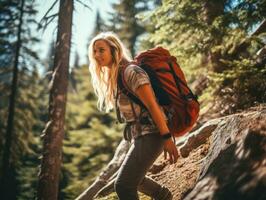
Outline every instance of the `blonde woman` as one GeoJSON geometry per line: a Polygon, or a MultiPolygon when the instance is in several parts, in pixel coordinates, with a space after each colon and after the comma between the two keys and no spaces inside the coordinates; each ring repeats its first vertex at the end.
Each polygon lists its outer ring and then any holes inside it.
{"type": "Polygon", "coordinates": [[[162,109],[157,102],[148,76],[143,69],[131,63],[131,58],[127,50],[117,36],[113,33],[109,32],[105,32],[98,35],[92,39],[89,48],[89,56],[90,64],[89,68],[92,78],[93,86],[98,99],[98,105],[99,109],[107,112],[116,107],[119,112],[119,116],[126,122],[126,127],[124,133],[124,138],[131,141],[132,144],[126,158],[120,168],[115,185],[115,190],[120,200],[135,200],[139,199],[137,191],[143,192],[155,200],[167,200],[172,199],[172,195],[170,191],[145,175],[158,156],[164,151],[171,163],[175,163],[178,157],[178,151],[172,139],[168,129],[165,115],[162,109]],[[142,102],[146,108],[140,106],[131,101],[128,96],[122,93],[117,83],[120,68],[125,66],[124,75],[124,79],[127,86],[142,102]],[[145,121],[142,123],[136,123],[136,121],[145,121]],[[135,120],[137,119],[146,119],[144,120],[135,120]]]}

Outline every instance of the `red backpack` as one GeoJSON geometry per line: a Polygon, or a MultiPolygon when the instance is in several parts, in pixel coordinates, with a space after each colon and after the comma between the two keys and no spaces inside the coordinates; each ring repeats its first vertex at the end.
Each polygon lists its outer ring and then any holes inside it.
{"type": "MultiPolygon", "coordinates": [[[[188,86],[183,72],[177,62],[175,57],[170,55],[169,51],[161,47],[157,47],[152,49],[145,51],[141,53],[135,57],[133,63],[137,65],[143,69],[148,75],[150,79],[152,87],[155,93],[158,102],[163,108],[165,112],[169,118],[168,126],[172,135],[176,137],[182,136],[186,133],[191,130],[197,119],[199,114],[199,104],[196,96],[192,92],[188,86]]],[[[125,94],[134,102],[140,105],[145,107],[141,101],[133,94],[131,93],[124,80],[123,74],[126,66],[120,70],[118,77],[118,86],[124,94],[125,94]]]]}

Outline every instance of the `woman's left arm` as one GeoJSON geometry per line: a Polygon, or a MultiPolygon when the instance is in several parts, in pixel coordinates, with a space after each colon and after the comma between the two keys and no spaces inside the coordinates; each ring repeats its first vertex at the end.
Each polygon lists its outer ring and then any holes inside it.
{"type": "MultiPolygon", "coordinates": [[[[164,115],[157,102],[155,96],[151,87],[150,84],[144,84],[137,88],[136,93],[138,97],[143,103],[145,105],[158,128],[161,135],[162,135],[166,134],[170,132],[165,119],[164,115]]],[[[164,145],[165,157],[166,159],[166,152],[167,154],[168,152],[169,156],[170,163],[175,163],[178,157],[178,152],[176,146],[170,137],[169,139],[165,140],[164,145]]]]}

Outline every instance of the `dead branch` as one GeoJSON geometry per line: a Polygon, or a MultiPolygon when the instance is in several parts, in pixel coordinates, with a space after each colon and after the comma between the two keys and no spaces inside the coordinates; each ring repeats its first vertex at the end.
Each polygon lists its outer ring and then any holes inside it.
{"type": "Polygon", "coordinates": [[[56,16],[59,14],[57,13],[47,17],[47,16],[54,7],[58,1],[59,0],[55,0],[52,5],[47,11],[38,24],[38,26],[37,30],[39,30],[44,27],[44,30],[52,20],[51,19],[49,23],[46,22],[50,19],[48,18],[50,18],[54,19],[55,14],[56,16]],[[44,26],[41,25],[44,23],[44,26]]]}
{"type": "Polygon", "coordinates": [[[127,153],[130,146],[129,142],[123,139],[118,146],[116,150],[113,158],[108,164],[105,169],[104,169],[93,183],[92,185],[88,187],[85,191],[76,198],[76,200],[89,200],[93,199],[98,192],[107,185],[109,185],[110,181],[113,183],[115,179],[117,170],[118,170],[122,163],[127,153]]]}
{"type": "Polygon", "coordinates": [[[252,34],[252,36],[261,34],[261,33],[265,32],[266,28],[266,19],[264,19],[258,27],[252,34]]]}
{"type": "Polygon", "coordinates": [[[92,8],[90,7],[86,4],[79,0],[75,0],[82,5],[86,8],[87,8],[92,11],[92,8]]]}

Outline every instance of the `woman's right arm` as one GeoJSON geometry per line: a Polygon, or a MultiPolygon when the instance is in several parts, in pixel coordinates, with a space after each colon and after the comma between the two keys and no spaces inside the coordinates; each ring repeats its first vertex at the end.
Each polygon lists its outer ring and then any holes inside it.
{"type": "MultiPolygon", "coordinates": [[[[146,84],[139,86],[136,91],[136,94],[138,97],[143,103],[148,110],[152,117],[159,130],[159,131],[162,136],[165,134],[170,133],[169,129],[165,120],[164,115],[157,102],[152,88],[150,84],[146,84]]],[[[167,152],[171,164],[176,162],[178,157],[178,152],[176,146],[173,141],[172,138],[169,138],[165,140],[164,145],[164,155],[166,160],[167,158],[167,152]]]]}

